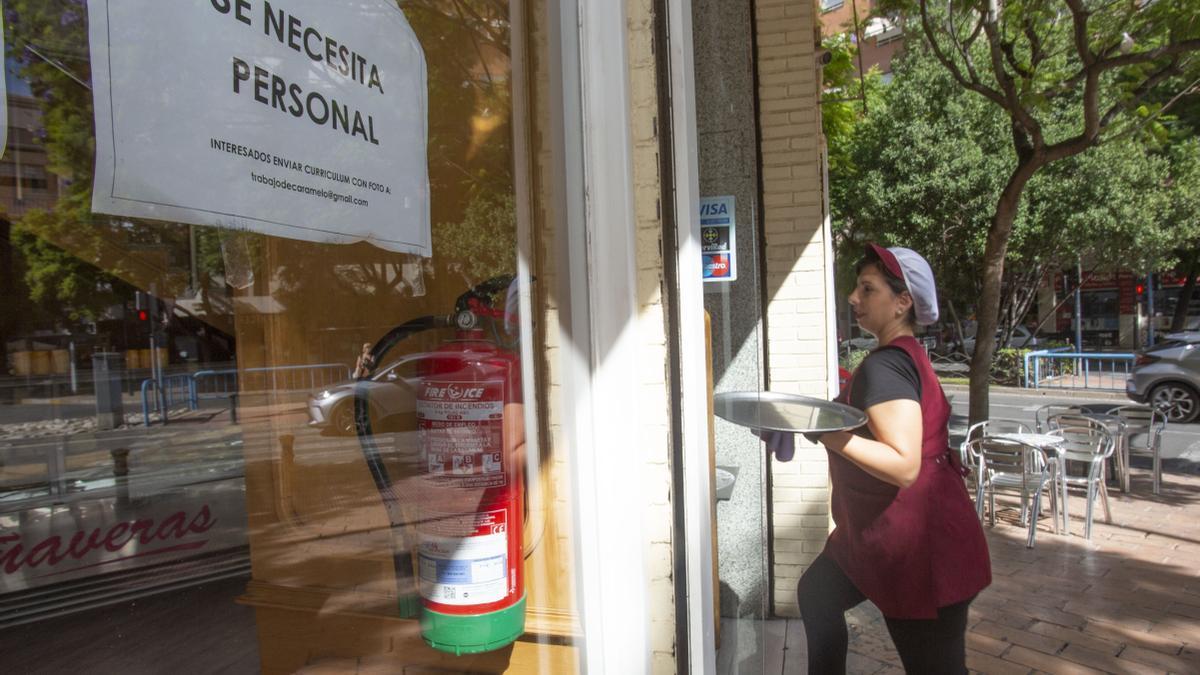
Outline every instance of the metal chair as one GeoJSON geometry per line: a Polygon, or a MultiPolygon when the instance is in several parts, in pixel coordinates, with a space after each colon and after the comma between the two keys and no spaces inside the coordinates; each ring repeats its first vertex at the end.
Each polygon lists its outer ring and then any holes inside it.
{"type": "Polygon", "coordinates": [[[1050,429],[1067,426],[1080,427],[1099,427],[1109,434],[1114,445],[1114,450],[1110,463],[1119,489],[1123,492],[1129,492],[1128,452],[1123,441],[1126,435],[1126,425],[1120,416],[1104,413],[1081,411],[1077,413],[1058,414],[1050,417],[1047,423],[1050,429]]]}
{"type": "Polygon", "coordinates": [[[1129,455],[1134,449],[1132,441],[1134,437],[1140,434],[1146,434],[1146,445],[1135,449],[1147,451],[1152,455],[1153,494],[1161,494],[1161,440],[1169,419],[1164,411],[1154,407],[1141,405],[1121,405],[1108,410],[1107,414],[1119,416],[1124,425],[1121,441],[1125,462],[1128,467],[1129,455]]]}
{"type": "MultiPolygon", "coordinates": [[[[1020,441],[987,436],[968,441],[966,448],[979,467],[976,486],[976,500],[977,512],[982,520],[983,502],[986,491],[989,500],[990,512],[989,523],[995,525],[995,490],[1007,490],[1019,493],[1021,500],[1020,525],[1028,525],[1027,548],[1033,548],[1042,498],[1046,484],[1053,481],[1054,473],[1043,449],[1020,441]]],[[[1057,502],[1052,484],[1051,499],[1054,532],[1058,533],[1058,517],[1057,502]]]]}
{"type": "Polygon", "coordinates": [[[1035,412],[1035,421],[1037,433],[1044,433],[1050,428],[1048,424],[1050,418],[1056,415],[1063,414],[1078,414],[1083,410],[1080,406],[1071,404],[1052,403],[1041,406],[1035,412]]]}
{"type": "Polygon", "coordinates": [[[1112,456],[1116,446],[1113,435],[1103,424],[1087,418],[1073,419],[1069,416],[1060,416],[1054,419],[1060,423],[1058,427],[1047,432],[1063,439],[1058,451],[1060,467],[1057,478],[1061,488],[1062,510],[1064,521],[1069,524],[1067,493],[1068,487],[1085,487],[1087,496],[1087,502],[1085,518],[1085,539],[1091,540],[1095,496],[1099,493],[1104,509],[1106,522],[1111,523],[1112,519],[1104,476],[1104,463],[1112,456]],[[1086,474],[1081,476],[1070,475],[1068,462],[1078,462],[1086,465],[1086,474]],[[1066,422],[1079,423],[1072,426],[1066,422]]]}
{"type": "Polygon", "coordinates": [[[1001,418],[997,418],[975,423],[969,427],[959,447],[960,458],[964,467],[969,471],[969,479],[977,484],[978,465],[974,457],[968,450],[968,443],[979,438],[989,435],[997,435],[1003,433],[1030,433],[1031,429],[1028,424],[1017,420],[1001,418]]]}

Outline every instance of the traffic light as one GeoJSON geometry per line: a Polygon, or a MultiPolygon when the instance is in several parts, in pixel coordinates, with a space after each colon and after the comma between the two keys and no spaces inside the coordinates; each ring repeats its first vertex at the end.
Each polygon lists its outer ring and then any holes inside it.
{"type": "Polygon", "coordinates": [[[136,318],[139,323],[149,323],[153,317],[155,301],[151,295],[142,291],[135,291],[135,314],[136,318]]]}
{"type": "Polygon", "coordinates": [[[1145,285],[1141,283],[1137,283],[1135,287],[1136,300],[1140,302],[1144,300],[1145,296],[1145,285]]]}

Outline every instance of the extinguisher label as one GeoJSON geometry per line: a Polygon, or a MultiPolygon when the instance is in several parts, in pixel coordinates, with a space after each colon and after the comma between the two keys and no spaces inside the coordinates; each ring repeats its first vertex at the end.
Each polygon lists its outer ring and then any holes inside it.
{"type": "Polygon", "coordinates": [[[496,602],[504,599],[508,592],[506,511],[502,508],[484,512],[449,515],[423,511],[420,529],[419,564],[421,594],[425,599],[446,605],[472,605],[496,602]]]}
{"type": "Polygon", "coordinates": [[[503,451],[503,434],[504,390],[502,381],[462,382],[428,379],[421,382],[417,403],[418,426],[428,474],[440,478],[443,484],[466,488],[484,488],[506,485],[503,451]]]}

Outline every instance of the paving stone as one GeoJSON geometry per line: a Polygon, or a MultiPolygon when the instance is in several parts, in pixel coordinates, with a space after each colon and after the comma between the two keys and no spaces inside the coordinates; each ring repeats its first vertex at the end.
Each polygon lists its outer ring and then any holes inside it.
{"type": "MultiPolygon", "coordinates": [[[[1041,522],[1034,549],[1025,548],[1027,530],[1016,525],[1015,501],[998,500],[1003,508],[995,526],[985,526],[993,563],[993,585],[982,592],[970,608],[967,641],[968,668],[973,672],[1003,675],[1041,672],[1070,675],[1077,673],[1200,673],[1200,542],[1200,476],[1170,474],[1162,496],[1151,495],[1146,471],[1135,468],[1132,494],[1110,494],[1115,524],[1095,523],[1092,543],[1082,539],[1082,508],[1073,508],[1072,535],[1053,535],[1048,519],[1041,522]]],[[[847,614],[851,638],[848,673],[882,675],[903,671],[884,622],[874,607],[866,602],[847,614]]],[[[804,672],[804,653],[799,620],[788,620],[785,673],[804,672]]],[[[1072,506],[1083,505],[1073,494],[1072,506]]]]}
{"type": "Polygon", "coordinates": [[[984,621],[971,629],[971,632],[1002,641],[1027,647],[1052,654],[1056,653],[1066,645],[1065,641],[1051,636],[1041,635],[1023,630],[1000,625],[989,621],[984,621]]]}
{"type": "Polygon", "coordinates": [[[967,666],[972,672],[990,675],[1026,675],[1031,671],[1030,667],[968,649],[967,654],[967,666]]]}
{"type": "Polygon", "coordinates": [[[1180,673],[1191,673],[1200,672],[1200,656],[1194,653],[1189,655],[1170,655],[1157,651],[1134,646],[1127,646],[1120,653],[1120,659],[1132,661],[1154,667],[1164,671],[1180,673]]]}
{"type": "Polygon", "coordinates": [[[1040,652],[1019,646],[1015,646],[1003,656],[1005,660],[1047,672],[1063,675],[1095,675],[1104,672],[1060,657],[1040,652]]]}

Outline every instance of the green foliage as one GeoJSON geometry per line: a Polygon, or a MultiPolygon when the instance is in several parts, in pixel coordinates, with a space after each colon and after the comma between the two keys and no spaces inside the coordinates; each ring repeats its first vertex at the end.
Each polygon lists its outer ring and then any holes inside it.
{"type": "Polygon", "coordinates": [[[871,350],[852,349],[839,355],[839,365],[849,371],[854,372],[862,362],[871,352],[871,350]]]}
{"type": "MultiPolygon", "coordinates": [[[[830,56],[830,62],[822,68],[822,130],[829,148],[829,164],[831,173],[843,173],[853,169],[851,159],[843,150],[848,148],[857,126],[873,105],[882,87],[880,75],[877,69],[873,69],[860,78],[856,68],[857,46],[845,33],[824,39],[822,46],[830,56]]],[[[834,185],[831,189],[836,190],[838,186],[834,185]]]]}
{"type": "Polygon", "coordinates": [[[474,283],[496,276],[516,273],[516,231],[515,202],[510,194],[499,195],[479,194],[467,206],[461,223],[439,223],[433,230],[433,249],[435,258],[448,262],[453,265],[474,283]]]}
{"type": "MultiPolygon", "coordinates": [[[[930,261],[941,288],[951,298],[976,296],[976,264],[982,253],[984,231],[1005,174],[1014,161],[1004,150],[1003,123],[980,99],[965,95],[926,54],[910,49],[910,55],[894,63],[893,80],[872,103],[869,115],[858,125],[853,136],[831,139],[831,156],[838,152],[849,157],[849,168],[831,173],[831,185],[841,187],[830,192],[834,222],[849,242],[879,241],[891,245],[905,245],[922,252],[930,261]]],[[[861,247],[840,247],[844,269],[861,253],[861,247]]]]}
{"type": "MultiPolygon", "coordinates": [[[[1043,180],[1049,166],[1064,172],[1063,162],[1104,144],[1141,143],[1152,149],[1172,139],[1167,113],[1200,79],[1200,0],[1175,0],[1171,2],[1109,2],[1105,0],[955,0],[946,4],[929,0],[882,0],[875,10],[902,16],[909,53],[925,52],[941,66],[957,91],[978,98],[1001,120],[1003,131],[994,137],[1008,142],[1003,158],[1012,167],[998,176],[1003,186],[994,199],[986,229],[986,259],[979,260],[977,313],[982,333],[975,357],[990,355],[994,346],[992,327],[1011,327],[1031,302],[1032,294],[1013,290],[1036,283],[1043,270],[1035,266],[1013,275],[1005,260],[1023,219],[1031,216],[1028,191],[1037,191],[1032,179],[1043,180]]],[[[987,362],[981,358],[972,365],[971,418],[976,421],[987,415],[987,362]]],[[[1135,221],[1105,244],[1112,250],[1134,251],[1133,246],[1157,246],[1159,239],[1138,236],[1142,229],[1135,221]]],[[[1125,167],[1126,175],[1142,186],[1156,173],[1153,166],[1125,167]]],[[[1116,206],[1100,210],[1105,221],[1144,216],[1116,206]]],[[[1070,233],[1073,222],[1043,222],[1047,232],[1070,233]]],[[[1166,263],[1138,249],[1133,257],[1153,268],[1166,263]]],[[[1116,152],[1114,160],[1151,161],[1145,154],[1116,152]]],[[[1062,250],[1029,237],[1039,252],[1062,250]]],[[[934,99],[931,111],[939,110],[943,101],[934,99]]],[[[1095,211],[1080,220],[1093,224],[1095,211]]],[[[1082,157],[1079,168],[1090,166],[1082,157]]],[[[1195,219],[1181,225],[1195,226],[1195,219]]],[[[969,245],[970,235],[960,238],[969,245]]]]}
{"type": "MultiPolygon", "coordinates": [[[[926,254],[937,277],[943,301],[953,302],[960,312],[974,307],[979,296],[986,236],[1007,178],[1017,163],[1006,114],[983,98],[962,88],[932,54],[917,41],[895,65],[893,83],[882,90],[869,115],[857,124],[853,133],[832,137],[830,150],[849,159],[832,177],[831,201],[836,224],[848,242],[878,241],[911,247],[926,254]]],[[[1200,218],[1197,141],[1180,141],[1163,152],[1131,135],[1050,165],[1033,177],[1023,194],[1008,243],[1006,275],[1008,293],[1032,292],[1044,271],[1072,266],[1079,255],[1096,267],[1111,266],[1137,270],[1166,269],[1175,263],[1175,249],[1196,235],[1200,218]]],[[[1047,116],[1049,130],[1058,133],[1075,123],[1066,107],[1047,116]]],[[[852,244],[839,248],[840,268],[847,269],[860,251],[852,244]]],[[[1014,324],[1022,317],[1007,317],[1014,324]]]]}
{"type": "Polygon", "coordinates": [[[1020,386],[1023,373],[1024,357],[1030,350],[1013,348],[1001,348],[996,351],[993,360],[991,371],[991,381],[996,384],[1011,386],[1020,386]]]}
{"type": "Polygon", "coordinates": [[[32,211],[14,224],[12,235],[14,248],[21,253],[24,269],[23,279],[33,305],[58,312],[45,311],[52,325],[65,319],[75,323],[98,319],[103,309],[117,301],[113,291],[116,280],[90,264],[54,245],[43,234],[72,227],[73,223],[65,222],[58,212],[32,211]]]}

